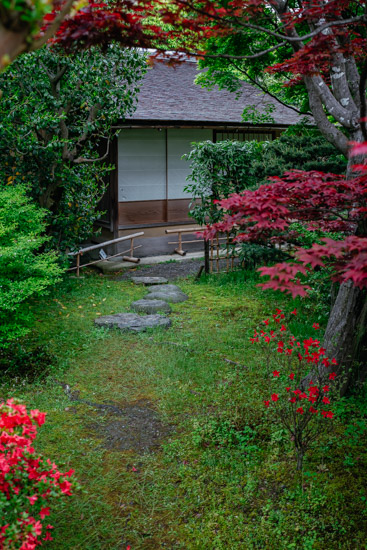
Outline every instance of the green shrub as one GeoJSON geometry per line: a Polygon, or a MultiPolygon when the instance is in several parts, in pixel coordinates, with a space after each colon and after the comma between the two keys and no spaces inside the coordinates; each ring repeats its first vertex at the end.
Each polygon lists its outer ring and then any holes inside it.
{"type": "Polygon", "coordinates": [[[52,252],[41,252],[42,248],[49,239],[43,234],[45,211],[36,206],[26,196],[25,191],[21,186],[0,188],[0,347],[7,347],[16,339],[23,336],[29,332],[32,319],[32,315],[27,304],[30,299],[44,294],[49,287],[59,280],[62,270],[58,264],[56,253],[52,252]]]}

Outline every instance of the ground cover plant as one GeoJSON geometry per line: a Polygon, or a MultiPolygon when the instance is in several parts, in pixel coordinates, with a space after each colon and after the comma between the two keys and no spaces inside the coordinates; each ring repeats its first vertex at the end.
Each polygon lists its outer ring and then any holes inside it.
{"type": "MultiPolygon", "coordinates": [[[[253,272],[204,277],[198,283],[191,279],[176,281],[189,296],[187,303],[173,305],[173,329],[142,334],[125,334],[93,328],[93,319],[100,315],[128,310],[130,302],[143,296],[145,291],[125,280],[86,272],[84,278],[67,277],[49,298],[32,306],[37,320],[33,343],[43,344],[47,339],[55,357],[55,364],[47,380],[15,385],[8,381],[0,385],[0,398],[15,396],[29,407],[48,412],[47,422],[38,433],[37,450],[46,456],[55,457],[65,470],[75,469],[83,489],[74,497],[56,503],[48,520],[54,527],[49,549],[77,548],[90,550],[130,546],[134,549],[165,548],[220,549],[229,548],[263,548],[352,549],[364,547],[367,520],[366,495],[366,411],[364,390],[333,403],[334,417],[305,456],[302,472],[296,472],[294,445],[284,427],[264,404],[269,398],[269,383],[278,384],[278,378],[268,377],[265,352],[250,340],[256,327],[268,327],[262,322],[278,307],[290,317],[289,328],[298,339],[320,339],[327,317],[327,311],[320,310],[317,303],[299,298],[295,301],[272,292],[266,294],[257,287],[259,276],[253,272]],[[111,446],[111,426],[117,426],[123,410],[131,412],[131,407],[150,410],[164,425],[163,436],[149,449],[135,448],[121,450],[118,446],[126,437],[127,424],[111,446]],[[311,319],[320,326],[312,329],[311,319]]],[[[131,421],[139,425],[136,411],[131,421]]],[[[139,427],[140,438],[144,439],[144,428],[139,427]]]]}

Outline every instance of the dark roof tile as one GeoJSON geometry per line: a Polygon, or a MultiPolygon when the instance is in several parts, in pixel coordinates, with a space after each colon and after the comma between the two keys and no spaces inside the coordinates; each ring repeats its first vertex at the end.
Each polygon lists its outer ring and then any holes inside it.
{"type": "Polygon", "coordinates": [[[158,63],[149,69],[144,78],[138,100],[137,110],[129,120],[179,121],[208,122],[243,123],[242,117],[243,109],[254,104],[260,113],[264,113],[266,106],[270,104],[276,107],[271,114],[275,125],[290,125],[301,121],[301,116],[294,111],[284,106],[255,87],[244,81],[241,86],[241,95],[236,100],[236,93],[232,93],[226,90],[220,90],[216,87],[209,90],[193,83],[198,73],[196,62],[186,62],[174,68],[163,63],[158,63]]]}

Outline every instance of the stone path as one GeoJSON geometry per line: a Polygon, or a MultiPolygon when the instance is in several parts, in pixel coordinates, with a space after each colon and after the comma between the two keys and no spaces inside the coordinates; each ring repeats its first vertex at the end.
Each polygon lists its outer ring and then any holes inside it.
{"type": "Polygon", "coordinates": [[[171,325],[171,321],[166,315],[157,313],[158,312],[171,313],[171,307],[169,303],[177,303],[185,301],[188,297],[178,286],[168,283],[167,279],[160,277],[130,277],[134,284],[148,286],[148,293],[144,299],[138,300],[131,304],[131,309],[137,312],[147,314],[145,315],[139,315],[136,313],[120,313],[97,318],[94,322],[96,326],[111,328],[117,328],[122,331],[132,331],[137,332],[144,331],[148,328],[156,327],[158,326],[167,328],[171,325]]]}

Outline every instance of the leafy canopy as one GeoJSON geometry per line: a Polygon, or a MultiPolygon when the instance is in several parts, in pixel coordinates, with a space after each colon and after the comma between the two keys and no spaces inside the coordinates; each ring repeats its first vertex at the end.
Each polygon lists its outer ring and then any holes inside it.
{"type": "Polygon", "coordinates": [[[110,142],[116,132],[111,126],[135,110],[139,82],[145,71],[145,58],[135,50],[124,51],[118,44],[110,44],[104,52],[98,47],[68,56],[62,50],[46,47],[34,53],[21,56],[0,76],[0,87],[2,94],[0,105],[0,171],[4,180],[16,185],[26,182],[30,195],[43,207],[48,210],[47,223],[52,245],[62,250],[68,247],[75,247],[92,234],[93,224],[99,215],[97,205],[105,190],[105,179],[112,167],[109,163],[110,142]]]}

